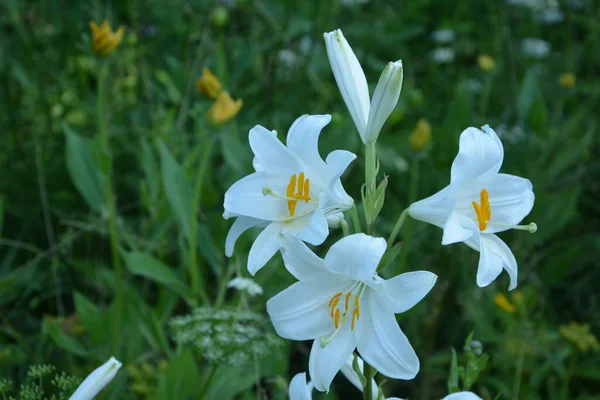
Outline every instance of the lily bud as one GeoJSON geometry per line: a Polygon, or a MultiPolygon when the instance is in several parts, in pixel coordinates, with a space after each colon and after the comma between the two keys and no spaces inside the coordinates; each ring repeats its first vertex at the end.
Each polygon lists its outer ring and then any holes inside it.
{"type": "Polygon", "coordinates": [[[108,361],[96,369],[90,374],[86,378],[79,386],[69,399],[70,400],[93,400],[99,392],[109,383],[110,383],[122,365],[122,363],[117,360],[112,356],[108,361]]]}
{"type": "Polygon", "coordinates": [[[375,90],[373,98],[370,106],[369,115],[366,131],[365,139],[367,143],[375,143],[383,125],[394,109],[397,104],[400,95],[403,79],[403,71],[402,60],[388,63],[381,75],[375,90]]]}

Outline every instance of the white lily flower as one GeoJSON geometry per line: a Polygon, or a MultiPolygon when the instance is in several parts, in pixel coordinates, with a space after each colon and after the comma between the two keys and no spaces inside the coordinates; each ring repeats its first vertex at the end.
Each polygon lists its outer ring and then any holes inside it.
{"type": "Polygon", "coordinates": [[[267,310],[278,334],[284,338],[294,340],[314,340],[309,361],[309,372],[316,389],[320,391],[327,391],[334,377],[357,347],[363,359],[383,374],[394,379],[413,379],[419,370],[418,357],[396,321],[394,314],[408,310],[421,300],[432,288],[437,278],[433,273],[422,271],[406,273],[385,281],[377,275],[376,269],[386,249],[386,240],[359,233],[344,237],[332,246],[324,259],[319,258],[299,239],[282,234],[282,254],[286,267],[299,281],[267,301],[267,310]]]}
{"type": "Polygon", "coordinates": [[[343,35],[341,29],[324,34],[327,53],[335,79],[364,144],[375,143],[383,125],[397,104],[402,85],[403,75],[402,61],[391,62],[387,64],[377,84],[372,101],[370,99],[369,90],[364,72],[355,54],[343,35]]]}
{"type": "Polygon", "coordinates": [[[329,227],[338,224],[343,212],[351,208],[353,200],[342,187],[340,177],[356,156],[349,151],[337,150],[330,153],[324,162],[318,151],[318,139],[322,128],[330,122],[331,115],[304,115],[297,119],[290,128],[287,137],[287,147],[276,138],[276,132],[257,125],[249,133],[250,146],[255,155],[254,166],[256,171],[233,184],[225,193],[223,218],[237,217],[226,238],[225,251],[228,258],[232,255],[235,243],[241,234],[251,227],[265,227],[252,246],[248,258],[248,270],[253,275],[268,262],[280,247],[278,239],[281,233],[286,233],[314,245],[320,245],[328,235],[329,227]]]}
{"type": "Polygon", "coordinates": [[[312,400],[312,391],[314,387],[313,383],[309,381],[307,384],[306,373],[297,373],[293,378],[290,383],[289,388],[289,396],[290,400],[312,400]]]}
{"type": "Polygon", "coordinates": [[[462,132],[460,137],[459,152],[452,165],[450,184],[436,194],[412,204],[408,211],[413,218],[436,225],[444,230],[442,241],[443,245],[462,242],[481,253],[477,273],[477,284],[481,287],[487,286],[498,277],[504,268],[508,272],[510,279],[509,291],[517,287],[517,262],[510,249],[495,233],[511,229],[527,230],[534,233],[537,228],[534,223],[527,225],[518,225],[531,210],[534,202],[534,195],[531,182],[527,179],[511,175],[498,173],[503,160],[503,145],[493,129],[486,125],[481,130],[471,127],[462,132]]]}
{"type": "Polygon", "coordinates": [[[484,400],[472,392],[468,392],[464,391],[465,392],[459,392],[451,394],[443,398],[442,400],[484,400]]]}
{"type": "Polygon", "coordinates": [[[96,369],[90,374],[86,378],[78,387],[69,399],[70,400],[92,400],[115,376],[122,365],[122,363],[117,360],[112,356],[108,361],[96,369]]]}

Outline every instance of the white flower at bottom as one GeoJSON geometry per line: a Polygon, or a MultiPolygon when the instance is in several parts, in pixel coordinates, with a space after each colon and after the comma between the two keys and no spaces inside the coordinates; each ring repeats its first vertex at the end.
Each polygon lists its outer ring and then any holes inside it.
{"type": "Polygon", "coordinates": [[[394,314],[408,310],[421,300],[432,288],[437,278],[433,273],[422,271],[405,273],[385,281],[377,275],[376,269],[386,249],[386,240],[361,234],[354,234],[341,239],[332,246],[324,259],[319,258],[299,239],[284,235],[282,239],[282,255],[286,267],[299,281],[267,301],[267,309],[277,333],[284,338],[294,340],[314,340],[309,360],[309,372],[316,389],[320,391],[327,391],[334,377],[357,347],[363,359],[384,375],[396,379],[413,379],[420,369],[418,357],[396,321],[394,314]]]}
{"type": "Polygon", "coordinates": [[[232,255],[235,242],[243,232],[254,227],[266,228],[257,236],[248,256],[248,270],[253,275],[266,264],[279,249],[279,236],[281,232],[297,237],[313,245],[320,245],[329,234],[329,226],[334,226],[342,216],[342,212],[351,208],[353,200],[342,187],[340,177],[356,156],[349,151],[337,150],[330,153],[324,162],[318,151],[318,139],[322,128],[330,122],[331,115],[304,115],[297,119],[289,129],[286,146],[277,139],[275,131],[270,131],[261,126],[257,126],[250,130],[249,139],[251,148],[255,155],[254,166],[256,171],[233,184],[225,193],[223,218],[237,217],[226,238],[225,252],[228,257],[232,255]]]}
{"type": "Polygon", "coordinates": [[[465,392],[467,391],[463,392],[459,392],[451,394],[443,398],[442,400],[482,400],[482,398],[471,392],[465,392]]]}
{"type": "Polygon", "coordinates": [[[495,233],[511,229],[528,230],[532,233],[538,228],[533,224],[522,226],[518,225],[531,210],[534,202],[534,195],[531,182],[527,179],[511,175],[499,173],[503,158],[503,146],[495,132],[487,125],[481,129],[467,128],[460,136],[459,152],[452,165],[450,184],[436,194],[412,204],[409,208],[409,213],[413,218],[436,225],[444,230],[442,240],[443,245],[462,242],[481,253],[477,273],[477,284],[481,287],[487,286],[498,277],[504,268],[510,276],[509,291],[517,287],[517,262],[510,249],[495,233]]]}
{"type": "Polygon", "coordinates": [[[69,399],[70,400],[92,400],[114,377],[122,365],[122,363],[117,360],[112,356],[108,361],[96,369],[90,374],[86,378],[79,386],[69,399]]]}

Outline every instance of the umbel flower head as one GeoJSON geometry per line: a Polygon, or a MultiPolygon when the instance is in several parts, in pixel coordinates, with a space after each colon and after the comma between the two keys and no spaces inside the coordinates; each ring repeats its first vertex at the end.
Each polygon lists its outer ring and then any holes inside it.
{"type": "Polygon", "coordinates": [[[336,227],[343,216],[342,212],[351,208],[353,201],[342,187],[340,177],[356,156],[349,151],[337,150],[330,153],[324,162],[318,151],[318,141],[321,130],[331,121],[331,115],[303,115],[294,122],[288,133],[286,147],[277,138],[275,132],[258,125],[249,131],[250,146],[255,156],[254,166],[256,171],[233,184],[225,193],[223,218],[237,217],[226,238],[225,251],[228,257],[232,256],[235,243],[241,234],[253,226],[265,228],[255,240],[248,257],[248,270],[253,275],[268,262],[280,248],[279,235],[283,232],[315,245],[323,243],[329,232],[329,226],[336,227]]]}
{"type": "Polygon", "coordinates": [[[508,272],[510,279],[509,291],[517,287],[517,262],[510,248],[495,234],[510,229],[527,230],[534,233],[537,228],[534,223],[527,225],[518,225],[531,210],[534,202],[534,195],[531,182],[527,179],[511,175],[499,173],[503,158],[503,146],[495,131],[486,124],[481,130],[471,127],[462,132],[460,137],[459,152],[452,165],[450,184],[436,194],[412,204],[409,208],[409,214],[414,218],[443,228],[442,244],[446,245],[458,242],[463,242],[481,253],[477,274],[477,286],[485,287],[495,280],[504,269],[508,272]]]}
{"type": "Polygon", "coordinates": [[[364,144],[375,143],[383,125],[394,109],[398,101],[402,85],[403,75],[403,69],[401,60],[388,63],[381,75],[371,101],[365,75],[356,56],[340,30],[340,29],[324,34],[327,52],[335,79],[364,144]]]}
{"type": "Polygon", "coordinates": [[[108,21],[105,19],[99,27],[94,20],[89,23],[93,34],[92,43],[92,48],[94,52],[102,56],[108,56],[120,43],[123,37],[125,27],[121,26],[114,33],[108,21]]]}
{"type": "Polygon", "coordinates": [[[284,234],[282,238],[282,253],[286,268],[299,281],[267,301],[267,309],[277,333],[284,338],[295,340],[314,340],[309,359],[309,373],[316,389],[320,391],[327,391],[334,377],[356,348],[364,360],[384,375],[397,379],[413,379],[419,370],[419,360],[408,340],[398,325],[394,314],[406,311],[419,302],[432,288],[437,278],[433,273],[422,271],[405,273],[388,280],[381,279],[375,271],[386,249],[386,240],[359,233],[342,238],[331,247],[324,259],[319,258],[299,239],[284,234]]]}

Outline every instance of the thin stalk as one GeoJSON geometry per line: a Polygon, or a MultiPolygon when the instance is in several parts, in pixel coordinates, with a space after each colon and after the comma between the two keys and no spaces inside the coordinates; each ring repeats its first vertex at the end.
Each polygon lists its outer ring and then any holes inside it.
{"type": "Polygon", "coordinates": [[[358,210],[355,203],[353,203],[351,210],[351,216],[355,233],[359,233],[362,232],[362,229],[358,212],[358,210]]]}
{"type": "MultiPolygon", "coordinates": [[[[417,200],[419,183],[419,159],[415,159],[412,164],[411,173],[410,185],[409,192],[409,206],[417,200]]],[[[409,251],[409,246],[406,245],[411,235],[412,225],[411,221],[407,221],[406,224],[404,238],[404,246],[402,252],[400,253],[398,265],[399,270],[398,273],[404,271],[407,258],[409,251]]]]}
{"type": "Polygon", "coordinates": [[[204,385],[200,394],[199,399],[204,399],[206,395],[206,393],[215,375],[218,365],[214,364],[211,368],[211,370],[207,379],[204,385]]]}
{"type": "Polygon", "coordinates": [[[214,141],[213,139],[209,139],[200,160],[200,168],[195,182],[193,202],[190,218],[190,231],[189,236],[190,240],[189,247],[189,262],[191,285],[193,292],[198,294],[202,297],[203,301],[208,302],[208,297],[204,289],[201,285],[197,262],[197,214],[201,199],[202,188],[214,141]]]}
{"type": "Polygon", "coordinates": [[[343,217],[340,221],[340,225],[344,236],[348,236],[350,234],[349,227],[348,223],[347,222],[343,217]]]}
{"type": "Polygon", "coordinates": [[[116,212],[115,199],[113,195],[111,174],[112,172],[112,159],[110,151],[107,128],[107,117],[106,110],[105,97],[106,78],[108,70],[108,64],[102,63],[100,69],[98,80],[98,95],[97,114],[98,133],[100,140],[102,154],[100,163],[104,184],[105,200],[108,211],[108,218],[110,242],[112,257],[112,261],[115,272],[115,296],[111,350],[112,354],[118,354],[121,326],[122,308],[122,269],[121,260],[119,252],[119,242],[116,218],[116,212]]]}
{"type": "Polygon", "coordinates": [[[514,380],[513,387],[513,391],[512,400],[518,400],[519,398],[520,386],[522,378],[523,369],[525,358],[525,347],[522,347],[518,356],[516,367],[514,380]]]}
{"type": "Polygon", "coordinates": [[[376,148],[375,143],[370,143],[365,145],[365,181],[367,189],[367,193],[375,189],[376,173],[376,148]]]}
{"type": "Polygon", "coordinates": [[[408,209],[407,207],[400,215],[393,229],[387,242],[387,248],[390,249],[393,245],[396,238],[398,234],[402,228],[406,219],[408,215],[408,209]]]}
{"type": "Polygon", "coordinates": [[[364,388],[363,395],[363,399],[366,400],[377,400],[372,398],[373,384],[373,378],[375,374],[375,371],[373,367],[368,364],[369,363],[364,362],[364,373],[366,380],[366,384],[364,388]]]}
{"type": "Polygon", "coordinates": [[[561,399],[566,400],[570,399],[569,398],[569,384],[574,372],[577,361],[577,354],[575,354],[571,356],[567,372],[563,380],[561,394],[561,399]]]}

